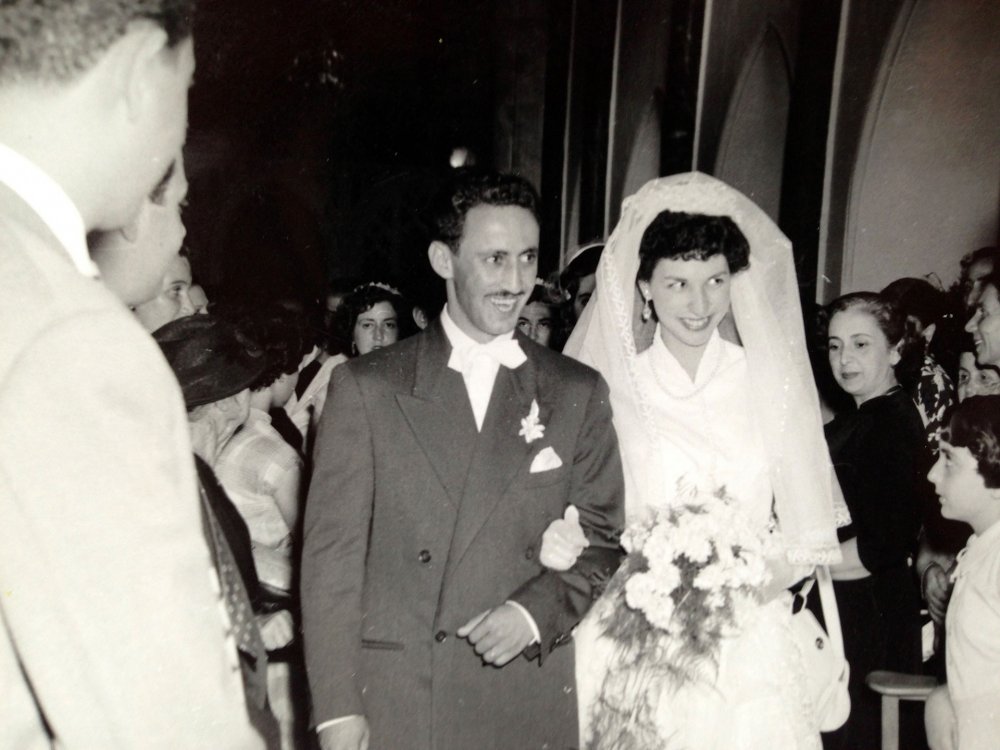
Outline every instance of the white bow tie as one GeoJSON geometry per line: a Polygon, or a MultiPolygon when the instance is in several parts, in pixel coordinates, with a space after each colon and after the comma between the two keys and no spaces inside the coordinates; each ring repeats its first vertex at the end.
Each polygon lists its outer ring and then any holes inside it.
{"type": "Polygon", "coordinates": [[[510,369],[515,369],[526,361],[526,356],[515,338],[494,339],[486,343],[477,343],[460,349],[453,348],[448,365],[452,369],[456,370],[464,374],[470,373],[477,359],[482,358],[488,358],[510,369]]]}

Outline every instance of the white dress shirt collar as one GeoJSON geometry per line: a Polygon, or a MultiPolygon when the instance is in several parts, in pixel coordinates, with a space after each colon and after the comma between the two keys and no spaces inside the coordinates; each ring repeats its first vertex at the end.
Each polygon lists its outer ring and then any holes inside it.
{"type": "Polygon", "coordinates": [[[98,269],[90,257],[86,242],[86,229],[80,212],[67,194],[52,178],[30,160],[6,145],[0,142],[0,181],[16,193],[43,221],[62,245],[81,274],[96,279],[99,275],[98,269]]]}
{"type": "Polygon", "coordinates": [[[442,327],[452,347],[448,367],[462,374],[478,431],[481,431],[498,371],[501,365],[500,358],[504,359],[509,367],[516,367],[523,363],[526,358],[516,341],[513,341],[514,330],[494,337],[490,342],[480,343],[461,330],[451,317],[446,304],[441,315],[442,327]],[[489,352],[487,344],[506,342],[506,352],[489,352]]]}

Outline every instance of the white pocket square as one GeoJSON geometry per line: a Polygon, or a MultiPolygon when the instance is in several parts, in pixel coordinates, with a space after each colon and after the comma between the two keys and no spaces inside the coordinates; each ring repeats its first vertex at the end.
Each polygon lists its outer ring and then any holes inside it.
{"type": "Polygon", "coordinates": [[[547,446],[540,451],[534,458],[529,469],[529,473],[538,473],[555,469],[561,467],[563,462],[551,446],[547,446]]]}

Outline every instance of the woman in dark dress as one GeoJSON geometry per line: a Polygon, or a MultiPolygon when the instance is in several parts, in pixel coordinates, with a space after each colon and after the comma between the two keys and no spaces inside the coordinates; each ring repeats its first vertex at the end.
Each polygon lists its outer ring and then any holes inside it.
{"type": "Polygon", "coordinates": [[[929,463],[923,424],[915,405],[898,383],[897,374],[910,365],[919,367],[919,348],[907,329],[906,318],[889,302],[875,293],[854,293],[839,298],[827,308],[829,361],[837,384],[852,397],[855,407],[827,424],[827,439],[836,472],[853,521],[839,531],[844,561],[831,569],[844,631],[845,650],[850,666],[851,715],[843,729],[825,737],[826,748],[878,748],[880,727],[878,696],[864,685],[868,672],[881,669],[918,673],[921,663],[919,590],[910,563],[916,548],[929,463]]]}

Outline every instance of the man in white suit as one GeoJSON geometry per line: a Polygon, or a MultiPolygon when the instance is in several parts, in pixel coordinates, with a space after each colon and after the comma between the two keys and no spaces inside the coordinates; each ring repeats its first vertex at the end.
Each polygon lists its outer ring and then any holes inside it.
{"type": "MultiPolygon", "coordinates": [[[[190,31],[191,3],[177,0],[103,0],[48,2],[5,0],[0,6],[0,593],[0,748],[258,748],[262,743],[249,725],[234,645],[204,538],[186,417],[179,388],[156,345],[125,307],[101,283],[87,252],[86,232],[128,226],[178,155],[186,130],[186,100],[195,62],[190,31]]],[[[155,286],[170,259],[134,258],[155,286]]]]}

